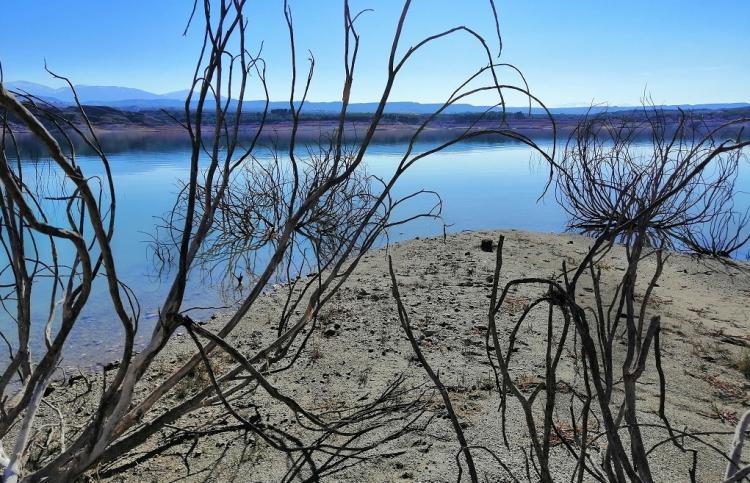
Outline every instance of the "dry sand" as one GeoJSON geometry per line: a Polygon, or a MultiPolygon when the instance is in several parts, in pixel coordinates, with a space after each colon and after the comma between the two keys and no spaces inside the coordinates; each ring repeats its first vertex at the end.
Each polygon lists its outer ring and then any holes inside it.
{"type": "MultiPolygon", "coordinates": [[[[501,283],[522,276],[559,276],[562,259],[573,265],[581,260],[592,240],[581,236],[508,231],[459,233],[443,238],[416,239],[369,253],[322,315],[323,326],[314,334],[295,369],[269,379],[284,393],[297,399],[309,410],[322,410],[374,396],[401,373],[409,386],[427,385],[427,377],[417,363],[399,324],[387,274],[387,254],[392,255],[404,301],[425,354],[448,388],[470,444],[490,447],[522,480],[525,474],[521,445],[526,446],[526,429],[517,403],[510,403],[508,422],[510,450],[503,445],[498,407],[499,395],[491,386],[492,377],[484,349],[488,299],[495,254],[479,250],[480,239],[506,235],[501,283]]],[[[672,254],[653,297],[651,312],[662,316],[663,361],[667,377],[667,410],[674,427],[694,430],[732,432],[735,418],[750,406],[750,383],[735,366],[738,359],[750,350],[750,265],[723,266],[717,262],[672,254]]],[[[138,464],[111,479],[115,481],[278,481],[287,468],[284,460],[264,443],[226,433],[174,448],[163,455],[138,464]]],[[[455,481],[457,444],[437,397],[430,407],[436,416],[425,430],[414,432],[371,453],[365,462],[331,477],[326,481],[411,481],[432,482],[455,481]]],[[[543,376],[546,309],[539,309],[520,333],[514,373],[517,379],[532,382],[543,376]]],[[[272,315],[283,298],[283,289],[266,296],[237,332],[235,342],[248,352],[272,338],[275,331],[272,315]]],[[[667,443],[651,455],[657,481],[688,481],[689,458],[667,443]]],[[[651,359],[641,386],[643,400],[639,402],[643,421],[656,423],[658,379],[651,359]]],[[[149,377],[167,373],[192,350],[190,338],[183,334],[170,347],[149,377]]],[[[498,320],[501,337],[507,332],[522,306],[543,289],[514,292],[498,320]]],[[[618,246],[600,264],[604,286],[611,286],[624,272],[623,250],[618,246]]],[[[288,411],[269,409],[268,398],[260,397],[237,405],[241,412],[256,403],[269,418],[289,429],[295,426],[288,411]]],[[[719,481],[725,464],[715,454],[702,453],[698,481],[719,481]]],[[[484,453],[476,451],[477,469],[491,481],[510,481],[505,473],[484,453]]],[[[560,445],[553,450],[553,468],[560,481],[567,481],[574,464],[560,445]]],[[[562,394],[554,417],[563,426],[569,419],[569,396],[562,394]]],[[[213,409],[205,409],[181,422],[187,428],[206,420],[213,409]]],[[[564,355],[562,380],[574,384],[570,353],[564,355]]],[[[714,444],[727,449],[730,435],[706,437],[714,444]]],[[[590,297],[590,282],[581,285],[581,298],[590,297]]],[[[207,322],[206,328],[219,328],[222,315],[207,322]]],[[[648,433],[647,442],[657,441],[664,433],[648,433]]],[[[649,274],[653,267],[649,261],[644,267],[649,274]]]]}

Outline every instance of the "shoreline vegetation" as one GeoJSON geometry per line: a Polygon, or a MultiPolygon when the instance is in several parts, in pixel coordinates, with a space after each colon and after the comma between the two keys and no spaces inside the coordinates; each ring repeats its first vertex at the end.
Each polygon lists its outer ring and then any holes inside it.
{"type": "MultiPolygon", "coordinates": [[[[354,400],[367,401],[398,382],[399,391],[413,395],[420,392],[427,404],[414,414],[404,407],[395,425],[418,416],[403,437],[361,454],[362,463],[336,474],[336,481],[454,481],[458,448],[438,392],[434,392],[400,327],[388,276],[388,255],[392,257],[403,300],[423,355],[441,376],[470,445],[492,449],[516,474],[524,474],[524,458],[520,448],[527,437],[519,406],[510,403],[506,416],[510,447],[505,447],[501,436],[499,398],[484,348],[495,254],[480,249],[481,241],[505,236],[504,264],[500,282],[543,272],[559,279],[563,260],[574,265],[585,255],[593,239],[580,235],[500,230],[463,232],[435,238],[417,238],[372,251],[364,257],[329,308],[322,314],[297,363],[306,368],[303,373],[278,373],[268,378],[283,395],[294,398],[306,410],[333,412],[354,400]]],[[[708,433],[705,438],[723,451],[729,447],[734,426],[750,402],[750,373],[742,362],[750,353],[745,301],[750,297],[750,264],[742,262],[726,265],[713,259],[671,253],[647,310],[662,317],[663,366],[667,379],[666,395],[673,427],[708,433]]],[[[216,401],[151,438],[137,451],[97,469],[91,476],[106,481],[163,481],[167,478],[183,481],[245,481],[250,473],[253,481],[280,481],[287,469],[285,457],[252,436],[238,437],[229,420],[213,420],[224,408],[216,401]]],[[[40,418],[53,427],[63,413],[70,425],[94,412],[103,375],[118,368],[115,362],[92,374],[69,369],[65,378],[50,384],[50,405],[40,408],[40,418]]],[[[290,285],[277,285],[259,300],[257,309],[243,319],[229,340],[235,346],[257,351],[276,337],[273,321],[284,304],[290,285]]],[[[529,326],[517,335],[515,383],[527,394],[544,376],[544,313],[531,313],[529,326]]],[[[147,394],[158,380],[192,355],[196,347],[184,329],[179,329],[137,389],[137,396],[147,394]]],[[[233,401],[242,414],[265,414],[263,424],[276,425],[302,438],[304,431],[290,409],[278,406],[273,398],[259,394],[251,399],[233,401]]],[[[690,456],[669,444],[658,446],[651,457],[655,481],[684,481],[690,456]]],[[[643,377],[644,391],[638,393],[639,417],[656,428],[644,431],[644,444],[653,445],[665,435],[658,425],[658,389],[654,373],[643,377]]],[[[553,420],[564,437],[574,437],[567,406],[576,382],[574,371],[561,371],[559,396],[553,420]]],[[[602,274],[602,286],[610,290],[627,267],[623,247],[618,245],[596,263],[602,274]]],[[[537,294],[524,287],[512,293],[497,320],[502,334],[510,333],[513,320],[537,294]]],[[[199,368],[169,393],[168,402],[179,404],[209,380],[205,369],[199,368]]],[[[552,441],[551,463],[556,481],[568,480],[574,468],[562,441],[552,441]]],[[[710,452],[699,452],[698,481],[719,481],[726,463],[710,452]]],[[[484,455],[475,450],[477,462],[493,482],[508,477],[484,455]]],[[[221,312],[198,323],[209,331],[220,328],[228,315],[221,312]]],[[[218,352],[209,358],[217,371],[230,361],[218,352]]],[[[586,306],[593,296],[591,288],[583,284],[580,295],[586,306]]],[[[573,364],[574,348],[569,346],[563,356],[566,364],[573,364]]],[[[371,438],[378,439],[393,427],[381,427],[371,438]]],[[[616,399],[622,391],[615,385],[616,399]]]]}
{"type": "MultiPolygon", "coordinates": [[[[584,121],[591,118],[612,119],[638,123],[644,121],[644,130],[639,134],[645,141],[650,135],[645,123],[657,112],[664,117],[666,126],[676,127],[680,121],[681,110],[673,109],[655,109],[649,108],[594,112],[590,114],[552,114],[551,118],[545,114],[533,113],[514,107],[503,113],[494,111],[483,114],[472,113],[439,115],[424,126],[419,138],[424,142],[447,139],[467,131],[487,131],[499,126],[507,132],[495,136],[487,134],[474,138],[468,137],[463,143],[482,143],[513,142],[506,133],[513,132],[543,142],[566,138],[584,121]]],[[[189,139],[184,129],[178,122],[183,122],[184,110],[125,110],[104,106],[83,106],[83,110],[99,135],[102,146],[110,153],[153,147],[161,149],[177,149],[186,147],[189,139]]],[[[430,116],[425,114],[384,113],[372,140],[383,143],[406,143],[430,116]]],[[[318,142],[331,136],[339,126],[339,115],[331,113],[303,111],[297,124],[296,138],[301,142],[318,142]]],[[[288,143],[295,122],[288,109],[276,109],[267,113],[260,139],[266,143],[288,143]]],[[[750,118],[750,107],[720,109],[700,109],[684,111],[706,131],[738,118],[750,118]]],[[[355,142],[363,136],[372,119],[371,113],[348,113],[344,125],[344,138],[349,142],[355,142]]],[[[8,121],[18,136],[19,145],[23,152],[33,157],[43,155],[44,150],[23,124],[14,122],[12,116],[8,121]]],[[[261,125],[262,112],[249,112],[242,115],[238,134],[241,139],[250,140],[261,125]]],[[[82,127],[84,122],[77,107],[61,107],[58,114],[82,127]]],[[[744,127],[743,137],[750,133],[750,121],[743,124],[736,124],[722,132],[728,136],[738,135],[744,127]]],[[[86,143],[74,136],[69,140],[80,153],[85,154],[88,148],[86,143]]],[[[210,134],[213,121],[211,113],[205,113],[204,122],[210,134]]]]}

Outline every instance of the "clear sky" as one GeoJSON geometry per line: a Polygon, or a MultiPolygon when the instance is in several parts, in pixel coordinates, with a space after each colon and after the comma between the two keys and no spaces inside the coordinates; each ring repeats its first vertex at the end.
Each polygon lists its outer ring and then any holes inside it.
{"type": "MultiPolygon", "coordinates": [[[[637,104],[645,91],[658,103],[750,102],[750,0],[639,0],[617,1],[585,0],[496,0],[504,43],[502,61],[515,64],[524,72],[534,92],[550,106],[588,105],[593,102],[615,105],[637,104]]],[[[186,88],[198,50],[199,32],[196,28],[185,38],[181,35],[192,4],[191,0],[4,0],[0,16],[0,57],[7,80],[26,80],[59,87],[43,70],[45,58],[52,69],[70,77],[77,84],[129,86],[160,93],[186,88]]],[[[318,101],[339,100],[342,76],[342,2],[334,0],[292,0],[300,65],[304,64],[308,48],[316,56],[317,68],[310,99],[318,101]]],[[[424,102],[441,102],[455,83],[487,62],[467,37],[455,37],[435,44],[405,71],[391,99],[424,102]]],[[[378,100],[382,87],[388,50],[402,3],[395,0],[352,0],[352,9],[373,8],[358,24],[362,38],[361,61],[352,100],[358,102],[378,100]]],[[[404,48],[420,37],[460,23],[477,28],[497,48],[488,0],[414,0],[403,41],[404,48]]],[[[252,46],[264,41],[272,98],[279,101],[288,97],[289,50],[281,0],[248,0],[252,46]]],[[[480,104],[489,100],[475,97],[471,103],[480,104]]]]}

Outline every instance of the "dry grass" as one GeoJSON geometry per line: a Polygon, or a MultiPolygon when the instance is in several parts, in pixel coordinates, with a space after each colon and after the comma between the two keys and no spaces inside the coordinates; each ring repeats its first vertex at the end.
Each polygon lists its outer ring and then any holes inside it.
{"type": "Polygon", "coordinates": [[[715,419],[733,426],[737,424],[739,420],[738,412],[736,410],[726,409],[722,409],[714,402],[712,402],[709,412],[701,412],[701,414],[706,417],[711,419],[715,419]]]}
{"type": "Polygon", "coordinates": [[[314,363],[320,360],[323,356],[323,352],[321,348],[319,337],[314,336],[310,342],[309,349],[309,353],[308,355],[311,362],[314,363]]]}
{"type": "Polygon", "coordinates": [[[531,302],[531,299],[527,297],[519,296],[508,295],[505,299],[503,305],[500,309],[512,314],[523,311],[531,302]]]}
{"type": "Polygon", "coordinates": [[[205,365],[201,363],[194,369],[187,374],[177,385],[174,390],[174,394],[178,400],[183,400],[210,384],[210,379],[205,365]]]}
{"type": "MultiPolygon", "coordinates": [[[[178,383],[173,391],[177,400],[182,400],[203,389],[211,384],[209,374],[204,362],[201,362],[178,383]]],[[[225,372],[233,366],[235,362],[231,355],[218,349],[208,356],[213,373],[217,379],[225,372]]],[[[187,359],[187,355],[185,355],[177,359],[187,359]]]]}
{"type": "Polygon", "coordinates": [[[717,396],[722,399],[738,399],[744,397],[744,390],[736,385],[738,384],[727,381],[717,376],[704,374],[700,376],[700,378],[709,383],[714,390],[717,396]]]}
{"type": "Polygon", "coordinates": [[[750,350],[745,350],[741,356],[739,356],[735,363],[735,367],[743,374],[745,378],[750,379],[750,350]]]}
{"type": "Polygon", "coordinates": [[[558,421],[554,423],[554,428],[551,432],[549,438],[550,447],[554,447],[564,443],[572,444],[575,443],[576,432],[571,424],[566,421],[558,421]]]}
{"type": "Polygon", "coordinates": [[[515,382],[516,387],[523,392],[526,392],[532,390],[539,384],[544,381],[540,381],[536,375],[527,374],[518,377],[515,382]]]}
{"type": "Polygon", "coordinates": [[[603,271],[608,271],[613,269],[614,268],[612,264],[604,261],[602,259],[594,263],[595,268],[600,269],[603,271]]]}

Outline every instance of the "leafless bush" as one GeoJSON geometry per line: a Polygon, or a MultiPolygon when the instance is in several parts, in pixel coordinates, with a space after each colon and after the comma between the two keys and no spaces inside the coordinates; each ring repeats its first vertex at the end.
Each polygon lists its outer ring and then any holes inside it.
{"type": "Polygon", "coordinates": [[[663,246],[721,257],[729,257],[739,252],[750,240],[748,225],[750,211],[735,208],[736,197],[741,194],[734,188],[744,155],[742,149],[732,149],[743,137],[742,129],[727,143],[723,138],[735,126],[742,126],[747,120],[731,121],[718,126],[710,125],[695,114],[681,112],[676,122],[665,117],[664,112],[656,107],[645,106],[641,116],[620,118],[615,114],[605,113],[583,120],[570,136],[560,162],[556,177],[557,194],[561,206],[569,213],[571,229],[597,236],[628,220],[634,219],[644,210],[649,210],[648,215],[638,217],[639,222],[619,232],[619,238],[627,243],[638,230],[644,230],[652,246],[663,246]]]}
{"type": "MultiPolygon", "coordinates": [[[[740,135],[718,142],[728,127],[748,122],[744,119],[714,128],[692,124],[684,113],[675,127],[667,125],[657,110],[646,110],[646,122],[619,121],[607,116],[584,121],[573,134],[561,159],[552,163],[558,198],[571,217],[571,228],[593,236],[591,247],[579,264],[569,267],[563,260],[559,277],[524,277],[501,284],[504,237],[499,240],[488,314],[487,357],[494,370],[499,395],[503,442],[509,450],[506,423],[509,398],[520,403],[528,444],[525,478],[531,481],[551,482],[554,478],[550,460],[552,446],[562,446],[576,463],[571,480],[654,482],[650,456],[668,443],[691,456],[692,465],[684,470],[693,482],[697,477],[698,452],[708,451],[728,462],[727,481],[740,481],[750,469],[739,469],[742,443],[747,435],[747,414],[739,424],[731,455],[708,441],[705,436],[721,434],[674,429],[667,416],[666,385],[660,341],[661,319],[651,299],[669,255],[664,249],[679,248],[726,258],[747,243],[745,214],[738,219],[732,209],[735,179],[743,151],[750,143],[740,135]],[[531,381],[514,371],[514,350],[523,326],[535,311],[544,314],[546,321],[544,379],[531,381]],[[643,422],[638,406],[640,382],[651,359],[658,377],[659,424],[643,422]],[[617,241],[624,243],[627,267],[614,287],[603,287],[599,263],[617,241]],[[511,293],[524,286],[542,294],[527,301],[521,310],[500,311],[513,301],[511,293]],[[572,354],[576,384],[559,384],[563,353],[572,354]],[[557,421],[556,404],[563,396],[568,398],[569,421],[557,421]],[[592,297],[582,301],[579,288],[585,278],[591,285],[592,297]],[[498,329],[498,318],[511,316],[511,329],[503,334],[498,329]],[[650,136],[652,142],[644,149],[636,144],[637,134],[650,136]],[[653,260],[653,271],[646,271],[644,260],[653,260]],[[636,287],[644,287],[644,294],[636,298],[636,287]]],[[[516,482],[522,477],[488,448],[480,447],[516,482]]],[[[397,289],[393,288],[402,322],[409,336],[408,319],[404,314],[397,289]]],[[[468,463],[470,446],[459,431],[455,432],[468,463]]],[[[439,389],[440,383],[424,360],[423,365],[439,389]]],[[[411,335],[415,353],[420,354],[411,335]]]]}
{"type": "Polygon", "coordinates": [[[739,422],[733,446],[729,452],[711,442],[708,436],[727,436],[729,432],[677,429],[668,418],[667,381],[663,368],[660,337],[661,321],[648,299],[658,281],[666,258],[660,250],[651,253],[657,264],[647,283],[646,296],[636,305],[632,296],[638,273],[642,276],[644,255],[634,258],[615,289],[603,286],[600,273],[588,259],[586,270],[562,268],[562,282],[553,278],[531,277],[510,280],[501,285],[504,241],[502,236],[498,244],[485,343],[488,360],[495,373],[495,387],[500,397],[499,415],[502,431],[498,437],[511,450],[508,434],[507,418],[511,398],[516,400],[526,426],[524,439],[528,444],[525,469],[512,467],[487,446],[472,445],[463,433],[449,395],[423,355],[410,327],[408,314],[401,301],[393,273],[394,295],[402,325],[422,366],[442,394],[470,475],[482,475],[483,468],[474,462],[471,453],[486,452],[513,481],[555,481],[562,476],[573,481],[659,481],[652,473],[651,462],[654,454],[669,444],[688,454],[693,464],[683,469],[691,481],[698,481],[698,454],[707,452],[728,464],[726,481],[741,481],[750,470],[740,466],[743,443],[747,436],[747,415],[739,422]],[[544,375],[541,379],[525,377],[516,368],[514,353],[525,332],[522,327],[530,322],[536,311],[546,319],[544,342],[544,375]],[[658,377],[659,423],[642,421],[643,411],[638,408],[642,386],[640,382],[651,361],[658,377]],[[535,288],[543,294],[531,300],[520,313],[500,312],[510,294],[520,287],[535,288]],[[575,463],[573,473],[565,476],[555,472],[550,451],[559,446],[575,463]],[[584,275],[593,285],[593,300],[579,300],[575,284],[584,275]],[[511,330],[501,333],[497,319],[511,317],[511,330]],[[572,366],[576,377],[570,382],[560,380],[560,373],[572,366]],[[560,408],[567,400],[566,419],[560,419],[560,408]]]}
{"type": "Polygon", "coordinates": [[[503,91],[519,92],[535,100],[527,88],[499,82],[499,72],[513,67],[496,63],[486,39],[468,27],[458,26],[423,39],[400,54],[400,40],[411,2],[405,1],[390,50],[386,80],[378,106],[359,141],[347,145],[343,138],[359,49],[358,16],[343,2],[345,69],[340,117],[332,136],[303,151],[296,136],[316,63],[311,55],[306,76],[299,78],[291,8],[284,6],[292,50],[291,137],[287,146],[272,149],[270,159],[259,155],[259,140],[265,127],[265,115],[248,142],[239,142],[243,103],[253,84],[268,99],[264,60],[246,44],[245,0],[196,1],[188,24],[204,19],[204,38],[182,117],[174,116],[190,137],[189,175],[154,239],[154,254],[166,269],[163,275],[170,288],[160,308],[157,321],[145,345],[136,347],[140,313],[136,295],[120,282],[111,242],[116,229],[117,196],[108,158],[80,102],[76,120],[62,114],[56,107],[25,93],[10,93],[0,81],[0,104],[3,108],[0,165],[2,240],[10,280],[3,301],[14,321],[17,334],[5,335],[10,358],[0,377],[0,438],[14,441],[10,453],[0,452],[5,481],[70,481],[96,466],[102,476],[113,475],[179,444],[196,444],[199,438],[224,432],[251,434],[288,458],[290,468],[284,480],[321,478],[364,460],[378,447],[425,423],[423,398],[396,378],[378,397],[334,411],[311,412],[271,383],[268,376],[290,371],[316,327],[318,314],[358,264],[364,253],[392,227],[420,216],[439,216],[439,198],[432,211],[394,220],[393,209],[428,191],[395,198],[393,188],[405,171],[421,159],[465,139],[497,133],[531,144],[530,139],[507,128],[504,122],[489,128],[473,124],[453,138],[418,153],[415,147],[422,133],[447,107],[478,93],[497,93],[499,107],[505,108],[503,91]],[[380,180],[365,174],[363,162],[398,76],[408,60],[440,38],[468,35],[485,55],[488,63],[455,89],[447,101],[416,130],[392,176],[380,180]],[[102,280],[124,335],[119,364],[99,376],[81,374],[88,395],[75,393],[76,383],[55,382],[54,390],[69,393],[63,400],[93,399],[94,410],[73,425],[58,408],[59,424],[39,428],[36,419],[49,394],[71,332],[89,302],[95,280],[102,280]],[[247,277],[246,289],[226,322],[214,333],[191,320],[185,290],[201,269],[247,277]],[[262,349],[249,352],[233,345],[230,336],[256,304],[270,282],[288,280],[286,301],[277,317],[277,337],[262,349]],[[30,131],[48,153],[59,183],[54,186],[55,196],[43,198],[29,186],[29,168],[15,144],[14,125],[30,131]],[[144,379],[179,328],[186,331],[197,349],[194,355],[171,372],[149,382],[144,379]],[[260,392],[293,415],[302,431],[291,432],[266,421],[258,407],[248,402],[260,392]],[[74,139],[92,149],[104,168],[103,178],[88,177],[77,164],[74,139]],[[48,317],[40,322],[31,317],[30,301],[42,278],[48,282],[48,317]],[[216,415],[196,426],[181,427],[175,423],[207,407],[216,415]],[[38,355],[32,354],[32,329],[42,324],[46,343],[38,355]],[[131,453],[160,433],[162,440],[156,448],[139,454],[131,453]],[[49,215],[58,207],[65,214],[61,221],[49,215]],[[307,270],[313,274],[304,280],[294,277],[307,270]]]}

